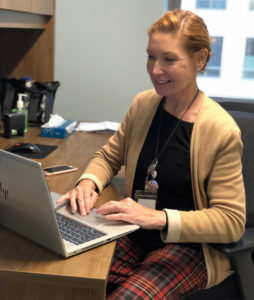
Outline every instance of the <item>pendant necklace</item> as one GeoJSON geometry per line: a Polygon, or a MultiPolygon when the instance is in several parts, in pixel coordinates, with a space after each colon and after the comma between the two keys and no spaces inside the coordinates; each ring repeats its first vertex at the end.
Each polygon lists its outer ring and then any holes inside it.
{"type": "Polygon", "coordinates": [[[199,89],[198,88],[197,92],[186,109],[183,113],[180,119],[177,120],[176,124],[170,133],[166,141],[162,147],[160,151],[159,150],[159,141],[162,122],[162,119],[163,105],[162,105],[160,113],[160,120],[159,129],[156,146],[155,155],[155,156],[151,163],[148,167],[147,170],[147,174],[145,182],[145,186],[144,189],[146,193],[149,193],[156,194],[159,188],[158,182],[156,180],[157,175],[156,166],[157,168],[159,158],[166,147],[168,143],[172,137],[174,133],[180,124],[184,116],[187,112],[197,97],[199,93],[199,89]]]}

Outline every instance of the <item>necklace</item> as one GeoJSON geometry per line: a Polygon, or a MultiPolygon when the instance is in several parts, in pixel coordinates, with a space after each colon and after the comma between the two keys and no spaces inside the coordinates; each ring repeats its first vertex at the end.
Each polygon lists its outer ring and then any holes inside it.
{"type": "Polygon", "coordinates": [[[172,137],[174,133],[180,124],[184,116],[187,112],[197,97],[199,93],[199,89],[198,88],[197,92],[183,113],[180,119],[177,120],[176,124],[170,133],[166,141],[162,147],[160,151],[159,150],[159,143],[161,128],[162,123],[162,119],[163,105],[162,105],[160,113],[160,121],[158,134],[156,146],[155,154],[154,158],[148,167],[147,171],[147,175],[144,188],[145,192],[150,193],[156,194],[159,188],[159,186],[156,180],[157,174],[156,168],[158,164],[159,159],[162,153],[165,149],[167,145],[172,137]]]}

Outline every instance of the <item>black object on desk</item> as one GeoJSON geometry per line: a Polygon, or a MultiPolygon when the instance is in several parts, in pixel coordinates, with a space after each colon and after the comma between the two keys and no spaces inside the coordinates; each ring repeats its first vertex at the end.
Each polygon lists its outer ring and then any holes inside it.
{"type": "Polygon", "coordinates": [[[3,120],[4,124],[4,135],[6,138],[10,138],[13,136],[12,131],[12,130],[16,130],[17,132],[18,133],[14,135],[17,136],[24,136],[25,120],[25,115],[22,113],[6,113],[4,116],[3,120]]]}
{"type": "MultiPolygon", "coordinates": [[[[34,154],[32,150],[30,153],[25,150],[24,151],[24,152],[17,151],[13,151],[13,150],[17,144],[14,145],[9,148],[5,151],[13,152],[18,155],[28,158],[41,159],[47,156],[48,155],[58,147],[56,146],[40,144],[29,144],[35,146],[41,151],[34,151],[34,154]]],[[[27,145],[29,145],[28,143],[27,145]]],[[[26,149],[25,147],[24,149],[26,149]]]]}
{"type": "Polygon", "coordinates": [[[19,153],[23,154],[26,153],[33,154],[37,154],[41,153],[41,151],[39,147],[35,144],[29,143],[18,143],[10,147],[8,151],[15,153],[19,153]]]}

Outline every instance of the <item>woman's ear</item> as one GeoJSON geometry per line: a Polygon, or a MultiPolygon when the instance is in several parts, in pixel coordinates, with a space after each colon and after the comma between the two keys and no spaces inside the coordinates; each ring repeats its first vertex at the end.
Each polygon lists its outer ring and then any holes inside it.
{"type": "Polygon", "coordinates": [[[206,64],[208,55],[208,49],[204,48],[200,50],[195,53],[196,55],[196,63],[197,71],[199,71],[203,70],[206,64]]]}

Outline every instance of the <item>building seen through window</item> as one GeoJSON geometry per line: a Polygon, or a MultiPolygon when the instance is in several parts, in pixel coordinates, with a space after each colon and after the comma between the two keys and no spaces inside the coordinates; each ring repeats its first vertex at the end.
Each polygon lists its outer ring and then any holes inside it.
{"type": "Polygon", "coordinates": [[[200,76],[215,77],[220,77],[221,71],[221,60],[223,41],[223,37],[212,37],[212,38],[214,41],[211,46],[212,50],[212,56],[206,67],[205,72],[200,74],[200,76]]]}
{"type": "Polygon", "coordinates": [[[254,38],[247,38],[246,43],[246,48],[245,55],[244,66],[243,77],[246,78],[250,79],[254,79],[254,38]]]}
{"type": "Polygon", "coordinates": [[[250,10],[254,10],[254,0],[250,0],[249,7],[250,10]]]}
{"type": "Polygon", "coordinates": [[[226,0],[197,0],[196,3],[196,8],[200,8],[215,9],[225,9],[226,7],[226,0]]]}
{"type": "Polygon", "coordinates": [[[253,89],[254,83],[254,0],[240,0],[242,1],[232,0],[219,1],[213,0],[181,0],[181,8],[195,13],[203,19],[207,25],[210,36],[214,38],[215,42],[211,45],[213,53],[212,57],[206,68],[205,73],[198,76],[198,82],[200,89],[207,93],[211,97],[220,97],[242,99],[254,99],[253,89]]]}

